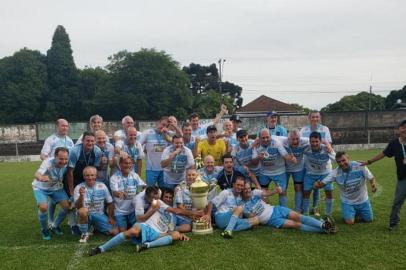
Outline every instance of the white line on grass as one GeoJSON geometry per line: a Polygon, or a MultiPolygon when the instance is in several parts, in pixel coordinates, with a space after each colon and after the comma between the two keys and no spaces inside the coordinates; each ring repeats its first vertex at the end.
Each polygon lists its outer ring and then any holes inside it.
{"type": "Polygon", "coordinates": [[[68,264],[66,269],[68,270],[75,269],[79,266],[81,257],[82,257],[86,250],[88,246],[89,245],[83,244],[78,244],[76,247],[75,251],[70,260],[68,264]]]}
{"type": "MultiPolygon", "coordinates": [[[[40,244],[36,245],[36,244],[31,245],[11,246],[0,246],[0,250],[15,250],[34,249],[44,249],[49,248],[54,249],[71,247],[77,243],[67,243],[65,244],[40,244]]],[[[103,243],[105,242],[98,241],[96,242],[91,242],[90,244],[94,245],[98,245],[103,243]]]]}

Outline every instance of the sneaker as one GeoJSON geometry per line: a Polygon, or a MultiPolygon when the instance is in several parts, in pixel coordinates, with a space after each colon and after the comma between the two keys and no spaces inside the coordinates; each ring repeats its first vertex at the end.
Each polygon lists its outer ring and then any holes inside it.
{"type": "Polygon", "coordinates": [[[98,247],[94,248],[89,251],[89,256],[94,256],[100,254],[102,252],[100,248],[98,247]]]}
{"type": "Polygon", "coordinates": [[[333,234],[337,233],[338,231],[338,229],[333,218],[330,216],[326,216],[322,219],[326,222],[324,223],[330,224],[326,226],[329,226],[328,233],[333,234]]]}
{"type": "Polygon", "coordinates": [[[318,208],[313,208],[310,213],[312,215],[318,218],[321,216],[319,211],[318,208]]]}
{"type": "Polygon", "coordinates": [[[72,226],[71,227],[71,231],[72,235],[76,235],[80,236],[82,234],[78,226],[76,225],[72,226]]]}
{"type": "Polygon", "coordinates": [[[48,229],[44,229],[42,230],[41,231],[42,235],[42,239],[44,240],[48,240],[47,241],[51,240],[51,238],[50,231],[48,229]]]}
{"type": "Polygon", "coordinates": [[[141,243],[141,244],[136,245],[136,252],[139,253],[144,250],[148,249],[148,247],[145,243],[141,243]]]}
{"type": "Polygon", "coordinates": [[[232,233],[232,231],[231,231],[226,230],[222,232],[221,235],[223,238],[227,239],[231,239],[233,238],[232,233]]]}
{"type": "Polygon", "coordinates": [[[63,233],[60,227],[51,227],[51,228],[50,230],[57,235],[61,236],[62,234],[63,236],[63,233]]]}
{"type": "Polygon", "coordinates": [[[89,238],[89,236],[86,232],[85,234],[82,234],[79,240],[80,243],[87,243],[89,238]]]}

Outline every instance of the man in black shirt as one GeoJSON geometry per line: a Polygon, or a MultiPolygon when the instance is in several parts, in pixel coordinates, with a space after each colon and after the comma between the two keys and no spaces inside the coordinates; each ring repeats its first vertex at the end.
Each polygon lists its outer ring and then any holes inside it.
{"type": "MultiPolygon", "coordinates": [[[[241,177],[245,178],[238,170],[234,169],[234,166],[233,159],[230,153],[227,153],[222,156],[223,168],[223,170],[218,174],[217,178],[217,182],[221,190],[227,189],[233,187],[233,184],[237,178],[237,177],[241,177]]],[[[257,187],[261,187],[260,186],[256,179],[255,175],[249,179],[246,179],[250,182],[253,182],[257,187]]]]}
{"type": "Polygon", "coordinates": [[[369,165],[376,161],[381,159],[386,156],[390,158],[394,157],[396,165],[397,171],[397,179],[398,179],[396,187],[395,195],[390,216],[389,230],[393,230],[397,228],[400,220],[400,211],[406,197],[406,120],[403,120],[398,126],[399,137],[394,139],[389,142],[385,149],[374,157],[365,162],[365,161],[361,163],[364,165],[369,165]]]}

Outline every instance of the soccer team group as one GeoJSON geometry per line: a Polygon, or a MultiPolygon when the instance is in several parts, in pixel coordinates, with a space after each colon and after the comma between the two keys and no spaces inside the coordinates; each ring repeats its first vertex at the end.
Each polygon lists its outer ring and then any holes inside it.
{"type": "Polygon", "coordinates": [[[136,244],[136,251],[169,244],[176,240],[190,240],[184,232],[191,232],[194,219],[209,223],[222,230],[221,236],[232,239],[234,231],[246,230],[256,225],[265,225],[277,228],[292,228],[308,232],[333,234],[337,232],[337,228],[331,216],[333,207],[333,181],[339,187],[342,215],[346,224],[353,224],[357,218],[365,222],[373,221],[373,212],[368,195],[367,181],[374,193],[378,188],[374,177],[365,165],[370,162],[355,162],[344,152],[335,153],[328,127],[320,124],[320,112],[309,113],[309,124],[300,129],[287,130],[278,123],[278,113],[269,111],[265,125],[252,135],[240,128],[241,120],[237,114],[224,121],[223,130],[219,133],[216,126],[227,110],[224,105],[211,123],[202,125],[197,114],[193,114],[180,128],[174,116],[162,117],[154,127],[143,132],[136,131],[132,117],[126,115],[122,120],[122,129],[115,132],[111,141],[103,130],[103,119],[98,115],[91,116],[89,123],[89,131],[84,132],[75,145],[68,135],[69,123],[64,119],[56,120],[56,133],[47,138],[41,151],[42,162],[32,183],[33,191],[38,207],[38,216],[43,240],[51,240],[51,233],[62,236],[61,225],[66,216],[72,233],[80,237],[79,242],[86,243],[94,231],[113,236],[109,241],[89,251],[89,255],[96,255],[129,240],[136,244]],[[205,209],[193,209],[190,188],[198,176],[215,189],[209,193],[208,204],[205,209]],[[291,178],[294,186],[294,210],[288,208],[287,188],[291,178]],[[325,190],[324,215],[321,219],[318,209],[320,188],[325,190]],[[268,205],[268,196],[279,195],[279,206],[268,205]],[[146,179],[141,179],[143,160],[145,160],[146,179]],[[336,162],[338,166],[333,171],[332,162],[336,162]],[[57,204],[61,205],[56,215],[55,210],[57,204]]]}

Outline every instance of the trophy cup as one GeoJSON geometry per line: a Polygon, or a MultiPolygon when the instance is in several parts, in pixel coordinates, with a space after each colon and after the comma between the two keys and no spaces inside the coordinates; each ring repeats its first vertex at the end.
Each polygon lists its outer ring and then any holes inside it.
{"type": "MultiPolygon", "coordinates": [[[[201,179],[200,175],[198,175],[194,183],[190,187],[190,195],[192,202],[192,208],[199,210],[204,210],[208,203],[207,199],[209,191],[209,185],[201,179]]],[[[213,230],[211,224],[199,219],[193,221],[192,232],[195,234],[200,234],[200,235],[213,233],[213,230]]]]}

